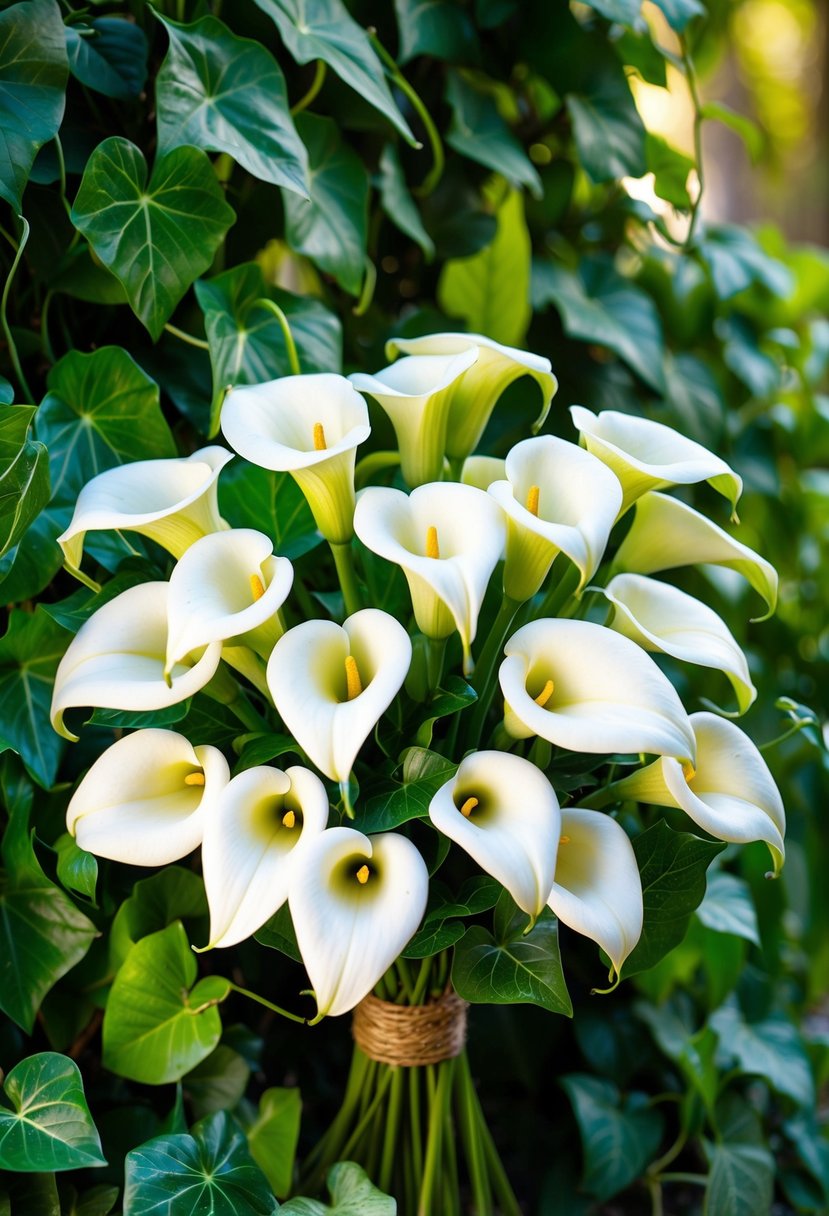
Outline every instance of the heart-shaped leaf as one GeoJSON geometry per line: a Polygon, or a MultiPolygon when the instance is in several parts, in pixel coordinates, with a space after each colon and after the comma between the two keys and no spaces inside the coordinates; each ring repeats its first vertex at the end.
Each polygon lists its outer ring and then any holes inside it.
{"type": "Polygon", "coordinates": [[[650,1107],[644,1094],[630,1094],[623,1099],[617,1087],[608,1081],[588,1075],[572,1074],[561,1079],[572,1104],[580,1130],[585,1161],[583,1187],[601,1201],[605,1201],[625,1188],[641,1173],[657,1152],[663,1128],[661,1112],[650,1107]]]}
{"type": "Polygon", "coordinates": [[[5,1093],[11,1104],[12,1110],[0,1109],[0,1168],[18,1172],[45,1172],[105,1165],[99,1137],[85,1099],[80,1072],[72,1060],[58,1053],[44,1052],[23,1060],[10,1071],[4,1082],[5,1093]]]}
{"type": "Polygon", "coordinates": [[[1,405],[0,410],[0,557],[15,544],[48,501],[50,494],[49,464],[47,450],[44,445],[29,438],[28,433],[35,408],[23,405],[1,405]]]}
{"type": "Polygon", "coordinates": [[[327,1177],[327,1184],[332,1200],[331,1206],[308,1198],[295,1198],[282,1205],[279,1211],[289,1216],[397,1216],[397,1202],[377,1189],[360,1166],[352,1162],[340,1162],[331,1168],[327,1177]]]}
{"type": "Polygon", "coordinates": [[[11,613],[7,632],[0,640],[0,733],[11,747],[19,753],[32,777],[44,787],[49,787],[54,780],[63,744],[48,723],[54,680],[58,664],[70,640],[69,634],[39,607],[34,614],[16,610],[11,613]]]}
{"type": "Polygon", "coordinates": [[[88,87],[106,96],[121,99],[135,98],[141,93],[146,79],[148,47],[146,37],[142,29],[131,21],[115,17],[101,17],[92,19],[88,24],[77,22],[66,26],[66,46],[71,74],[88,87]]]}
{"type": "Polygon", "coordinates": [[[558,938],[558,921],[546,908],[530,933],[513,941],[498,942],[484,927],[472,926],[455,948],[452,970],[452,983],[459,996],[472,1003],[500,1004],[533,1003],[556,1013],[572,1016],[572,1006],[562,971],[558,938]]]}
{"type": "Polygon", "coordinates": [[[299,1136],[302,1105],[299,1088],[272,1088],[265,1091],[260,1100],[258,1117],[246,1133],[251,1153],[266,1175],[275,1194],[281,1197],[288,1193],[292,1186],[294,1160],[299,1136]]]}

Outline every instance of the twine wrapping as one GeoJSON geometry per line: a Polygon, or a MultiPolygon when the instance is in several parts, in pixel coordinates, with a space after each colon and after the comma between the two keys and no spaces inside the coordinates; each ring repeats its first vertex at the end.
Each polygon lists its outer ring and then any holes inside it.
{"type": "Polygon", "coordinates": [[[352,1020],[352,1034],[357,1045],[366,1056],[380,1063],[410,1067],[436,1064],[460,1055],[466,1043],[467,1003],[449,989],[438,998],[423,1005],[407,1006],[383,1001],[372,995],[365,997],[355,1008],[352,1020]]]}

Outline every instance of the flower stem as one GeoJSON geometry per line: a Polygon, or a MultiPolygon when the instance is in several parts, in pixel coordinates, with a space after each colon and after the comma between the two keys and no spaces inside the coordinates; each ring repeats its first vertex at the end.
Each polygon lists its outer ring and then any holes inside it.
{"type": "Polygon", "coordinates": [[[292,375],[301,375],[301,367],[295,342],[286,316],[282,309],[273,301],[265,297],[256,300],[255,305],[272,313],[280,325],[285,343],[287,355],[292,375]]]}
{"type": "Polygon", "coordinates": [[[503,648],[508,636],[514,617],[521,606],[520,602],[505,595],[496,618],[479,657],[471,681],[478,695],[478,700],[471,710],[467,731],[464,737],[466,746],[475,746],[479,744],[486,717],[495,689],[495,668],[502,655],[503,648]]]}
{"type": "Polygon", "coordinates": [[[427,682],[429,693],[433,694],[439,686],[443,673],[444,660],[447,638],[436,639],[428,637],[426,654],[427,660],[427,682]]]}
{"type": "Polygon", "coordinates": [[[491,1197],[484,1155],[484,1148],[479,1135],[479,1122],[476,1109],[477,1100],[474,1089],[466,1051],[463,1051],[457,1060],[457,1084],[456,1093],[459,1110],[459,1123],[471,1181],[475,1212],[488,1214],[491,1210],[491,1197]]]}
{"type": "Polygon", "coordinates": [[[189,334],[168,322],[164,326],[164,330],[181,341],[196,348],[209,351],[210,347],[208,341],[201,339],[189,334]]]}
{"type": "Polygon", "coordinates": [[[415,90],[404,76],[393,58],[379,40],[375,32],[371,32],[370,37],[372,45],[386,67],[393,82],[408,99],[423,124],[431,149],[433,160],[432,168],[420,185],[413,192],[422,198],[433,191],[442,176],[445,160],[442,142],[436,126],[427,108],[415,90]]]}
{"type": "Polygon", "coordinates": [[[403,1067],[395,1066],[390,1069],[392,1074],[385,1126],[385,1131],[378,1182],[379,1190],[387,1192],[391,1184],[400,1122],[401,1107],[405,1077],[403,1067]]]}
{"type": "Polygon", "coordinates": [[[324,82],[326,76],[327,66],[323,60],[317,59],[315,67],[315,73],[311,85],[305,94],[289,109],[292,116],[299,114],[310,106],[320,91],[324,82]]]}
{"type": "Polygon", "coordinates": [[[7,306],[10,290],[29,237],[30,227],[24,216],[20,216],[22,232],[0,299],[0,322],[7,344],[10,360],[21,389],[27,402],[33,402],[34,398],[22,368],[17,349],[7,318],[7,306]]]}
{"type": "Polygon", "coordinates": [[[362,608],[362,598],[356,577],[353,560],[353,551],[350,543],[342,543],[330,542],[330,547],[334,560],[343,596],[346,616],[350,616],[362,608]]]}
{"type": "Polygon", "coordinates": [[[307,1024],[307,1019],[299,1015],[290,1012],[274,1004],[258,994],[244,988],[228,981],[230,985],[231,990],[241,995],[245,996],[262,1005],[271,1011],[276,1013],[294,1022],[301,1024],[307,1024]]]}
{"type": "Polygon", "coordinates": [[[443,1111],[451,1090],[452,1074],[445,1061],[438,1069],[439,1074],[436,1085],[431,1095],[426,1152],[417,1212],[417,1216],[432,1216],[433,1209],[432,1200],[440,1179],[440,1163],[444,1124],[443,1111]]]}
{"type": "Polygon", "coordinates": [[[579,582],[580,572],[574,563],[570,562],[560,579],[551,586],[539,609],[535,614],[535,619],[560,616],[562,609],[573,594],[579,582]]]}

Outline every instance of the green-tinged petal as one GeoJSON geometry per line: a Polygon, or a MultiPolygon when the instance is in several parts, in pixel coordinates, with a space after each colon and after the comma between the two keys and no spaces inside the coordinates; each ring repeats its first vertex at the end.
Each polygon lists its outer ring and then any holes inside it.
{"type": "Polygon", "coordinates": [[[464,460],[461,476],[462,483],[486,491],[492,483],[506,478],[506,461],[501,458],[482,455],[473,455],[464,460]]]}

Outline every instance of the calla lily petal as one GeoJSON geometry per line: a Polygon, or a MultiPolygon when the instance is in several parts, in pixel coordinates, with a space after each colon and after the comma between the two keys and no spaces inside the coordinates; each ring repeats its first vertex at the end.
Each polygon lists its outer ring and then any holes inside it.
{"type": "Polygon", "coordinates": [[[220,446],[209,446],[185,458],[163,459],[133,462],[104,471],[86,483],[79,494],[70,524],[59,538],[67,570],[78,575],[86,533],[95,530],[135,531],[154,540],[178,558],[198,539],[227,526],[218,514],[217,483],[220,471],[234,456],[220,446]]]}
{"type": "Polygon", "coordinates": [[[66,709],[86,706],[135,710],[161,709],[178,703],[203,688],[214,675],[221,657],[221,643],[210,643],[200,655],[188,655],[169,670],[165,681],[165,658],[167,646],[167,616],[168,582],[148,582],[126,590],[101,607],[86,621],[70,644],[58,667],[55,680],[50,718],[54,729],[65,738],[76,740],[63,723],[66,709]]]}
{"type": "Polygon", "coordinates": [[[478,358],[454,386],[451,397],[447,433],[447,453],[451,459],[458,460],[468,457],[478,444],[498,400],[510,383],[527,374],[538,383],[542,396],[542,408],[533,429],[539,430],[547,415],[558,384],[547,358],[500,344],[480,334],[442,333],[409,339],[393,338],[387,343],[386,352],[388,358],[399,352],[414,356],[444,356],[458,354],[477,346],[478,358]]]}
{"type": "Polygon", "coordinates": [[[104,858],[135,865],[154,866],[167,864],[191,853],[201,843],[205,824],[210,820],[229,777],[228,765],[220,751],[210,746],[193,747],[185,737],[173,731],[147,727],[124,736],[102,753],[80,782],[66,810],[66,828],[82,849],[104,858]]]}
{"type": "Polygon", "coordinates": [[[284,771],[260,765],[237,774],[222,791],[216,809],[206,823],[202,848],[203,872],[211,919],[209,947],[229,947],[251,936],[287,901],[291,873],[302,850],[325,830],[329,808],[325,787],[315,774],[297,765],[284,771]]]}
{"type": "Polygon", "coordinates": [[[622,500],[622,490],[617,478],[602,462],[575,445],[550,435],[525,440],[513,447],[506,459],[506,479],[490,485],[488,491],[504,510],[507,520],[507,533],[504,590],[512,599],[522,602],[532,597],[540,588],[558,552],[564,552],[580,571],[579,591],[599,565],[622,500]]]}
{"type": "Polygon", "coordinates": [[[610,958],[616,975],[620,975],[624,962],[638,942],[643,927],[643,900],[640,876],[634,852],[628,836],[616,821],[603,812],[580,808],[566,808],[561,811],[561,837],[554,883],[547,903],[558,918],[575,931],[594,940],[610,958]]]}
{"type": "Polygon", "coordinates": [[[694,734],[686,713],[672,685],[649,656],[633,642],[602,626],[577,620],[541,619],[521,627],[507,643],[499,677],[506,703],[505,728],[514,737],[526,737],[535,734],[571,751],[594,753],[652,753],[693,758],[695,751],[694,734]]]}
{"type": "Polygon", "coordinates": [[[737,843],[745,843],[760,840],[768,844],[773,860],[775,874],[779,873],[784,861],[785,812],[780,794],[762,755],[746,734],[732,722],[707,712],[699,712],[689,717],[698,742],[695,767],[691,769],[668,757],[661,758],[613,786],[620,797],[628,797],[655,805],[679,807],[697,824],[716,838],[737,843]]]}
{"type": "Polygon", "coordinates": [[[360,493],[355,514],[355,531],[362,542],[375,553],[401,566],[409,584],[417,627],[430,638],[444,638],[456,629],[460,634],[467,671],[471,670],[471,645],[476,633],[478,616],[489,580],[505,546],[505,526],[502,512],[493,499],[479,489],[456,483],[432,483],[418,487],[409,495],[386,487],[370,487],[360,493]]]}
{"type": "Polygon", "coordinates": [[[351,539],[354,504],[354,476],[356,448],[367,439],[371,431],[366,404],[345,378],[335,374],[325,373],[290,376],[257,385],[230,390],[225,399],[221,417],[222,431],[234,450],[253,463],[267,469],[291,473],[308,501],[320,532],[331,543],[346,543],[351,539]]]}
{"type": "Polygon", "coordinates": [[[341,626],[329,621],[307,621],[287,631],[275,646],[267,667],[267,681],[276,707],[290,732],[320,771],[334,781],[347,781],[359,749],[403,684],[411,662],[412,646],[406,630],[389,614],[371,607],[353,614],[341,626]],[[357,680],[348,675],[349,659],[353,662],[357,680]]]}
{"type": "Polygon", "coordinates": [[[417,849],[407,838],[393,832],[369,837],[353,829],[335,826],[314,838],[297,859],[291,882],[289,903],[299,947],[318,1003],[318,1018],[347,1013],[367,994],[401,952],[421,923],[428,896],[428,870],[417,849]]]}
{"type": "Polygon", "coordinates": [[[506,462],[503,458],[481,455],[474,455],[467,458],[464,462],[461,474],[461,483],[486,491],[492,483],[506,478],[506,462]]]}
{"type": "Polygon", "coordinates": [[[535,920],[547,901],[554,876],[558,842],[561,832],[558,800],[547,778],[534,764],[517,756],[499,751],[484,751],[468,755],[461,763],[454,777],[439,789],[430,803],[429,814],[434,826],[458,844],[509,891],[517,905],[535,920]]]}
{"type": "Polygon", "coordinates": [[[602,592],[616,609],[609,626],[649,651],[664,653],[682,661],[720,670],[727,676],[737,695],[739,714],[745,713],[757,697],[745,656],[725,623],[710,607],[675,587],[641,575],[621,574],[612,579],[602,592]]]}
{"type": "Polygon", "coordinates": [[[737,570],[766,601],[768,612],[758,620],[766,619],[775,611],[779,578],[771,564],[747,546],[732,538],[722,529],[695,510],[675,498],[654,492],[645,495],[636,504],[634,521],[616,554],[613,565],[614,572],[621,571],[647,574],[698,563],[720,565],[737,570]]]}

